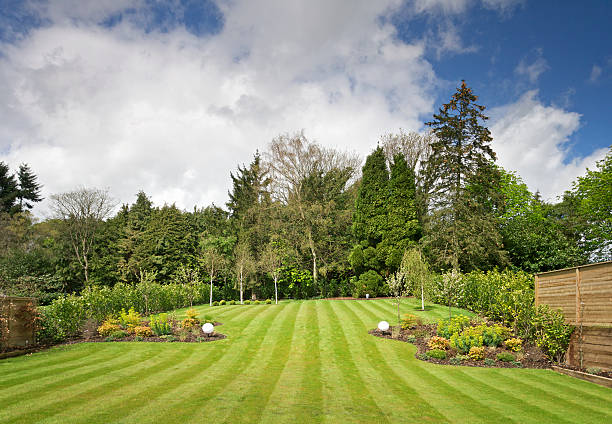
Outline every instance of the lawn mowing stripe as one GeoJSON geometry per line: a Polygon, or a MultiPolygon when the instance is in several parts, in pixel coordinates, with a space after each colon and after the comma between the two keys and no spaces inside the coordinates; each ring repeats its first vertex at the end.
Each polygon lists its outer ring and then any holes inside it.
{"type": "Polygon", "coordinates": [[[101,360],[106,364],[113,364],[122,359],[116,357],[117,350],[113,349],[96,359],[80,366],[76,367],[71,366],[57,370],[53,370],[54,374],[42,376],[35,379],[29,378],[25,381],[21,382],[3,390],[0,394],[0,402],[6,405],[11,402],[9,399],[46,391],[51,388],[62,387],[64,383],[90,375],[95,375],[101,360]],[[108,358],[115,358],[108,361],[105,360],[108,358]],[[59,370],[59,374],[54,372],[59,370]],[[31,384],[35,381],[35,385],[31,384]]]}
{"type": "Polygon", "coordinates": [[[443,417],[434,406],[425,401],[413,387],[401,377],[398,374],[392,367],[387,356],[382,355],[374,339],[363,330],[366,326],[362,317],[363,312],[371,314],[364,304],[354,302],[352,303],[339,303],[352,318],[345,321],[352,324],[360,329],[358,337],[363,348],[364,354],[371,366],[378,374],[372,381],[383,381],[387,387],[386,391],[393,394],[397,400],[391,403],[397,407],[391,412],[402,415],[392,420],[405,419],[407,414],[411,418],[417,420],[423,419],[441,421],[443,417]],[[409,411],[399,411],[400,406],[409,408],[409,411]],[[359,321],[363,325],[356,325],[359,321]],[[354,312],[358,309],[360,313],[354,312]]]}
{"type": "Polygon", "coordinates": [[[544,388],[551,387],[555,388],[557,394],[573,399],[584,397],[589,397],[594,400],[596,399],[600,401],[607,407],[606,410],[612,412],[612,405],[611,398],[612,394],[609,389],[593,383],[578,379],[555,372],[551,370],[540,370],[537,375],[531,374],[525,374],[523,378],[533,384],[544,388]]]}
{"type": "MultiPolygon", "coordinates": [[[[127,360],[113,361],[109,361],[103,367],[95,369],[87,373],[77,375],[71,378],[61,380],[55,385],[48,385],[41,388],[37,387],[26,394],[30,397],[34,396],[37,400],[37,404],[38,408],[33,409],[31,403],[23,399],[21,395],[9,402],[3,402],[3,405],[11,405],[13,409],[23,410],[22,414],[12,414],[12,419],[20,422],[23,415],[30,416],[35,412],[42,411],[43,414],[48,415],[47,408],[52,405],[76,398],[77,402],[81,400],[81,394],[80,389],[90,390],[91,382],[95,382],[95,385],[100,385],[100,382],[109,376],[112,376],[122,370],[126,369],[133,369],[132,366],[139,366],[154,357],[155,352],[149,349],[145,350],[139,349],[135,355],[124,354],[127,360]],[[70,388],[69,392],[71,396],[57,401],[58,393],[65,391],[70,388]],[[47,392],[51,388],[53,392],[47,392]]],[[[133,348],[128,352],[134,352],[133,348]]],[[[2,412],[8,412],[6,409],[2,412]]]]}
{"type": "MultiPolygon", "coordinates": [[[[532,397],[538,398],[540,403],[550,404],[550,407],[559,409],[568,408],[568,412],[572,412],[580,408],[580,416],[585,418],[591,422],[605,421],[610,418],[610,415],[595,410],[588,405],[579,403],[574,400],[562,399],[553,391],[549,389],[542,389],[536,386],[527,384],[519,377],[520,373],[506,373],[505,378],[510,379],[514,390],[519,389],[518,392],[521,396],[531,394],[532,397]],[[571,405],[574,407],[569,407],[571,405]]],[[[492,378],[495,374],[500,375],[498,371],[491,376],[492,378]]]]}
{"type": "MultiPolygon", "coordinates": [[[[92,357],[87,351],[83,352],[82,349],[77,349],[77,345],[72,345],[74,349],[78,350],[79,356],[63,361],[58,360],[48,364],[32,364],[30,369],[17,373],[11,373],[5,377],[4,374],[0,380],[0,389],[6,388],[31,381],[33,379],[38,379],[52,372],[55,374],[60,373],[66,370],[74,369],[78,367],[83,367],[96,362],[107,357],[112,356],[112,352],[107,352],[101,351],[96,353],[97,357],[92,357]]],[[[60,359],[64,354],[59,354],[60,359]]]]}
{"type": "MultiPolygon", "coordinates": [[[[113,402],[104,402],[104,398],[99,400],[104,403],[104,408],[96,410],[93,416],[85,416],[81,422],[105,422],[104,417],[111,415],[116,418],[128,416],[135,411],[134,405],[138,405],[137,409],[142,408],[179,386],[194,380],[203,372],[215,364],[224,354],[229,347],[229,343],[212,342],[199,344],[188,344],[194,349],[194,353],[205,354],[196,358],[190,357],[187,364],[183,363],[176,372],[166,373],[161,381],[157,379],[148,379],[137,386],[131,386],[123,388],[124,394],[113,402]],[[199,372],[194,372],[195,368],[199,372]],[[152,380],[147,384],[148,380],[152,380]]],[[[242,320],[236,329],[240,331],[249,324],[250,320],[242,320]]],[[[248,311],[255,316],[259,315],[262,311],[248,311]]],[[[117,397],[115,393],[110,393],[108,397],[113,398],[117,397]]]]}
{"type": "MultiPolygon", "coordinates": [[[[141,388],[146,386],[146,382],[159,376],[172,374],[174,370],[184,370],[184,363],[190,361],[196,352],[192,344],[169,343],[153,347],[158,351],[153,357],[139,363],[120,375],[108,375],[103,379],[108,382],[101,385],[97,384],[85,392],[66,400],[57,403],[55,409],[57,413],[53,414],[54,422],[63,423],[68,421],[75,422],[73,417],[78,414],[74,409],[100,412],[99,405],[106,405],[105,398],[118,399],[124,403],[129,400],[120,395],[125,389],[136,387],[141,388]]],[[[86,422],[90,423],[94,422],[105,423],[113,420],[119,417],[117,409],[112,410],[106,409],[106,414],[98,414],[95,418],[91,417],[86,422]]],[[[45,419],[52,415],[46,413],[45,419]]],[[[152,401],[148,398],[144,402],[152,401]]]]}
{"type": "Polygon", "coordinates": [[[286,360],[284,368],[261,416],[259,421],[264,423],[305,422],[312,423],[321,422],[323,418],[323,403],[321,383],[321,367],[319,351],[319,330],[316,305],[316,301],[306,301],[298,313],[290,351],[286,360]]]}
{"type": "MultiPolygon", "coordinates": [[[[151,353],[126,366],[116,368],[109,372],[103,372],[95,378],[83,382],[82,387],[77,390],[71,390],[71,395],[51,403],[47,403],[35,409],[25,408],[25,412],[20,415],[26,419],[21,421],[20,416],[13,415],[14,422],[29,422],[33,419],[45,419],[45,421],[56,422],[63,423],[69,421],[75,414],[70,411],[83,409],[84,404],[91,403],[96,404],[99,397],[116,389],[118,385],[133,384],[148,375],[155,369],[164,370],[183,360],[183,356],[189,356],[190,350],[181,349],[178,354],[174,349],[168,347],[157,357],[160,346],[148,346],[151,353]]],[[[40,398],[36,403],[40,403],[40,398]]]]}
{"type": "Polygon", "coordinates": [[[48,368],[57,365],[61,365],[88,357],[88,352],[77,349],[75,345],[62,345],[28,355],[16,357],[8,358],[0,360],[0,381],[14,374],[26,373],[29,371],[36,372],[39,367],[43,366],[48,368]]]}
{"type": "Polygon", "coordinates": [[[280,325],[274,327],[265,337],[271,341],[272,349],[259,349],[253,361],[252,374],[247,368],[241,377],[248,376],[240,382],[233,382],[216,395],[210,402],[217,405],[219,400],[227,399],[230,394],[230,403],[233,399],[235,392],[231,387],[238,385],[242,391],[239,403],[223,410],[215,407],[215,411],[224,412],[221,418],[215,420],[215,415],[208,417],[204,408],[200,409],[195,421],[199,422],[202,412],[205,416],[201,418],[209,418],[215,422],[235,422],[239,420],[243,422],[255,423],[259,421],[285,367],[295,336],[295,327],[298,314],[305,304],[300,302],[298,308],[286,307],[287,313],[280,325]],[[241,409],[252,412],[245,417],[241,409]]]}
{"type": "MultiPolygon", "coordinates": [[[[490,417],[495,420],[508,421],[507,417],[490,408],[467,394],[457,391],[450,385],[446,383],[445,378],[441,378],[436,375],[439,371],[433,369],[429,371],[423,367],[424,362],[419,361],[412,357],[414,366],[406,366],[405,362],[399,364],[404,366],[404,372],[399,374],[405,377],[410,377],[408,381],[417,383],[417,385],[424,389],[420,391],[426,402],[432,405],[436,405],[436,410],[451,421],[468,422],[479,422],[479,417],[484,416],[490,417]],[[457,412],[463,415],[458,419],[452,419],[457,412]],[[449,404],[455,406],[452,408],[448,408],[449,404]],[[449,398],[453,401],[448,403],[449,398]]],[[[403,342],[385,340],[381,340],[381,342],[393,348],[400,359],[399,351],[402,347],[403,342]]],[[[362,306],[367,307],[367,303],[362,306]]],[[[374,314],[370,310],[369,314],[374,314]]],[[[406,350],[404,347],[404,354],[406,350]]]]}
{"type": "Polygon", "coordinates": [[[263,313],[263,319],[253,319],[246,324],[244,331],[254,326],[255,330],[242,337],[238,336],[230,341],[229,348],[216,364],[221,371],[222,375],[215,375],[215,370],[202,369],[194,370],[195,377],[194,381],[183,382],[167,392],[158,398],[157,407],[155,411],[142,407],[132,410],[131,414],[123,418],[120,422],[162,422],[170,420],[180,422],[186,422],[193,413],[195,409],[200,407],[204,396],[209,397],[214,396],[210,393],[221,390],[235,378],[237,374],[247,367],[253,356],[248,356],[249,351],[256,351],[260,345],[271,324],[285,308],[281,307],[276,308],[262,308],[258,312],[255,307],[258,316],[263,313]],[[242,355],[247,355],[245,359],[242,355]]]}
{"type": "Polygon", "coordinates": [[[573,423],[571,421],[566,420],[563,414],[559,414],[557,410],[547,408],[543,408],[533,402],[534,398],[529,395],[530,392],[519,392],[517,393],[512,390],[507,390],[508,387],[512,387],[511,380],[501,375],[497,375],[489,370],[487,374],[476,373],[466,367],[455,367],[447,373],[455,378],[453,380],[456,387],[460,390],[477,390],[480,398],[484,400],[493,407],[501,408],[503,413],[516,422],[525,422],[526,417],[519,415],[522,410],[529,410],[529,419],[536,423],[546,422],[565,423],[573,423]],[[479,374],[485,377],[484,379],[478,378],[479,374]]]}
{"type": "Polygon", "coordinates": [[[388,418],[380,407],[373,398],[367,383],[363,380],[355,363],[354,354],[350,351],[348,342],[342,324],[345,322],[339,320],[337,315],[333,309],[334,302],[327,302],[325,306],[327,321],[332,328],[331,334],[334,353],[334,358],[343,377],[344,383],[352,400],[354,409],[354,416],[359,417],[361,422],[389,422],[388,418]]]}

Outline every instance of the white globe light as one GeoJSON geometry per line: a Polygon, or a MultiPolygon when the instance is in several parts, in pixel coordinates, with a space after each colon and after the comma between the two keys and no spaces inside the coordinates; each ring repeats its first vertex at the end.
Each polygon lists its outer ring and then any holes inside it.
{"type": "Polygon", "coordinates": [[[380,323],[379,321],[378,328],[379,330],[384,332],[388,330],[390,326],[388,322],[386,321],[381,321],[380,323]]]}
{"type": "Polygon", "coordinates": [[[203,332],[206,334],[211,334],[214,330],[214,325],[210,323],[205,323],[202,327],[203,332]]]}

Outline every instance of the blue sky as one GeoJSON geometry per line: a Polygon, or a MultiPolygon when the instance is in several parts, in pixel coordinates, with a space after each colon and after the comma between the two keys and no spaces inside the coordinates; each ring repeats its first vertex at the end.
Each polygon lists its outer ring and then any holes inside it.
{"type": "Polygon", "coordinates": [[[400,130],[425,131],[424,124],[464,78],[487,108],[499,164],[520,174],[530,187],[552,200],[570,187],[572,181],[604,156],[611,144],[609,99],[612,92],[612,2],[489,0],[362,0],[261,1],[221,0],[190,1],[110,0],[93,2],[0,0],[0,159],[15,168],[22,162],[29,163],[45,186],[45,196],[81,185],[107,187],[120,202],[132,202],[136,191],[143,189],[158,203],[174,203],[185,208],[225,202],[230,172],[240,163],[249,162],[255,149],[263,150],[274,136],[303,129],[308,137],[328,145],[367,155],[383,134],[400,130]]]}

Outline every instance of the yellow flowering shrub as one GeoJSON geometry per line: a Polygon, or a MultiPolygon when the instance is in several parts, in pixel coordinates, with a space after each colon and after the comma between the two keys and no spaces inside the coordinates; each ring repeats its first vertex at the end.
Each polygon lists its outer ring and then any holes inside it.
{"type": "Polygon", "coordinates": [[[516,352],[520,351],[522,348],[522,340],[519,338],[513,338],[506,340],[504,343],[507,349],[516,352]]]}
{"type": "Polygon", "coordinates": [[[150,327],[146,326],[134,326],[133,331],[136,336],[143,337],[149,337],[153,335],[153,332],[150,327]]]}
{"type": "Polygon", "coordinates": [[[470,359],[475,360],[480,360],[484,359],[485,351],[485,347],[480,347],[474,346],[470,348],[468,355],[470,359]]]}
{"type": "Polygon", "coordinates": [[[447,339],[442,337],[436,336],[434,336],[429,339],[428,345],[430,349],[435,349],[446,350],[450,348],[450,341],[447,339]]]}

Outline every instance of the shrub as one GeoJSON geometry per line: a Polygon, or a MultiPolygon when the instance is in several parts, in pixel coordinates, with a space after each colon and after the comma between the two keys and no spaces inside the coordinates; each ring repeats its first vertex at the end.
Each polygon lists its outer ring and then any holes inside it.
{"type": "Polygon", "coordinates": [[[507,362],[511,362],[515,361],[515,356],[512,354],[508,352],[500,352],[502,353],[498,353],[496,357],[498,361],[507,362]]]}
{"type": "Polygon", "coordinates": [[[212,301],[212,306],[217,307],[215,306],[219,306],[219,302],[218,301],[214,301],[213,303],[212,301]]]}
{"type": "Polygon", "coordinates": [[[122,309],[119,318],[120,323],[121,327],[129,332],[133,332],[134,327],[139,326],[141,321],[141,317],[139,313],[134,310],[134,308],[130,308],[126,314],[125,309],[122,309]]]}
{"type": "Polygon", "coordinates": [[[383,285],[383,277],[379,273],[374,270],[368,270],[360,275],[358,279],[354,282],[353,295],[354,297],[363,298],[367,293],[371,297],[376,297],[380,293],[384,292],[383,285]]]}
{"type": "Polygon", "coordinates": [[[453,334],[450,339],[451,346],[456,349],[463,353],[467,353],[473,346],[479,347],[483,345],[482,327],[466,327],[460,334],[456,333],[453,334]]]}
{"type": "Polygon", "coordinates": [[[168,335],[172,334],[172,327],[168,319],[167,314],[163,313],[156,316],[152,315],[150,318],[150,327],[155,335],[160,336],[168,335]]]}
{"type": "Polygon", "coordinates": [[[426,354],[428,357],[442,360],[446,359],[446,352],[443,350],[437,349],[433,349],[428,351],[427,350],[426,354]]]}
{"type": "Polygon", "coordinates": [[[428,355],[424,353],[422,353],[417,355],[418,359],[422,360],[426,360],[428,359],[428,355]]]}
{"type": "Polygon", "coordinates": [[[168,342],[173,342],[177,340],[177,338],[173,335],[163,335],[159,337],[163,339],[164,339],[168,342]]]}
{"type": "Polygon", "coordinates": [[[187,328],[187,329],[198,326],[201,324],[196,310],[191,308],[186,311],[186,318],[182,321],[181,326],[183,328],[187,328]]]}
{"type": "Polygon", "coordinates": [[[434,336],[429,340],[428,345],[430,349],[433,349],[446,350],[450,348],[450,342],[449,340],[442,337],[436,336],[434,336]]]}
{"type": "Polygon", "coordinates": [[[154,334],[151,328],[147,326],[137,326],[133,328],[133,330],[134,334],[139,337],[150,337],[154,334]]]}
{"type": "Polygon", "coordinates": [[[253,303],[256,305],[259,305],[261,302],[259,300],[255,300],[253,303]]]}
{"type": "Polygon", "coordinates": [[[484,365],[489,366],[491,366],[495,364],[495,361],[493,359],[489,358],[485,358],[484,361],[484,365]]]}
{"type": "Polygon", "coordinates": [[[226,304],[226,301],[224,300],[220,300],[219,303],[220,306],[222,306],[226,304]]]}
{"type": "Polygon", "coordinates": [[[480,347],[474,346],[470,348],[468,355],[470,359],[475,360],[482,360],[484,359],[485,351],[485,347],[480,347]]]}
{"type": "Polygon", "coordinates": [[[251,303],[250,300],[244,300],[244,302],[242,302],[246,305],[249,305],[251,303]]]}
{"type": "Polygon", "coordinates": [[[515,352],[519,352],[522,348],[522,339],[518,338],[513,338],[506,340],[504,343],[507,349],[508,349],[515,352]]]}
{"type": "Polygon", "coordinates": [[[121,330],[117,330],[111,333],[108,338],[112,339],[110,340],[115,340],[124,338],[128,336],[129,334],[127,331],[123,330],[119,329],[121,330]]]}
{"type": "Polygon", "coordinates": [[[50,305],[38,308],[40,315],[40,328],[38,336],[40,340],[46,343],[60,342],[70,337],[75,337],[80,335],[83,324],[87,318],[87,313],[83,299],[81,297],[73,295],[68,295],[54,300],[50,305]]]}
{"type": "Polygon", "coordinates": [[[103,337],[108,337],[113,333],[122,329],[119,324],[119,320],[109,317],[97,328],[98,333],[103,337]]]}
{"type": "Polygon", "coordinates": [[[470,324],[470,318],[464,315],[459,315],[448,319],[442,319],[438,321],[437,331],[437,335],[449,339],[454,333],[459,333],[466,327],[470,324]]]}
{"type": "Polygon", "coordinates": [[[534,326],[536,333],[536,342],[537,346],[543,349],[549,358],[560,363],[569,345],[570,340],[574,327],[565,323],[563,315],[560,310],[552,310],[546,305],[539,305],[534,316],[534,326]]]}
{"type": "Polygon", "coordinates": [[[424,338],[429,336],[429,331],[424,329],[420,329],[422,330],[415,330],[413,333],[413,335],[417,338],[424,338]]]}
{"type": "Polygon", "coordinates": [[[492,326],[481,325],[477,327],[482,329],[483,344],[487,346],[494,346],[496,347],[502,344],[502,343],[511,333],[509,329],[500,325],[496,324],[492,326]]]}
{"type": "Polygon", "coordinates": [[[267,304],[271,304],[272,303],[271,299],[266,299],[265,303],[267,304]]]}
{"type": "Polygon", "coordinates": [[[452,365],[461,365],[463,361],[462,359],[456,356],[456,357],[451,358],[449,359],[449,363],[452,365]]]}
{"type": "Polygon", "coordinates": [[[515,367],[520,368],[522,368],[522,363],[520,361],[516,360],[514,361],[512,361],[512,363],[515,367]]]}
{"type": "Polygon", "coordinates": [[[142,341],[144,340],[143,337],[139,336],[135,336],[134,339],[134,341],[142,341]]]}
{"type": "Polygon", "coordinates": [[[586,372],[590,374],[594,374],[596,375],[601,373],[602,372],[601,368],[595,367],[588,367],[586,370],[586,372]]]}
{"type": "Polygon", "coordinates": [[[235,305],[236,303],[236,301],[232,300],[231,299],[228,303],[228,305],[235,305]]]}
{"type": "Polygon", "coordinates": [[[417,339],[416,336],[412,335],[408,335],[406,338],[406,341],[410,343],[415,343],[417,339]]]}
{"type": "Polygon", "coordinates": [[[402,329],[404,329],[404,330],[416,327],[418,325],[422,325],[422,318],[412,314],[404,314],[402,317],[400,324],[402,329]]]}

